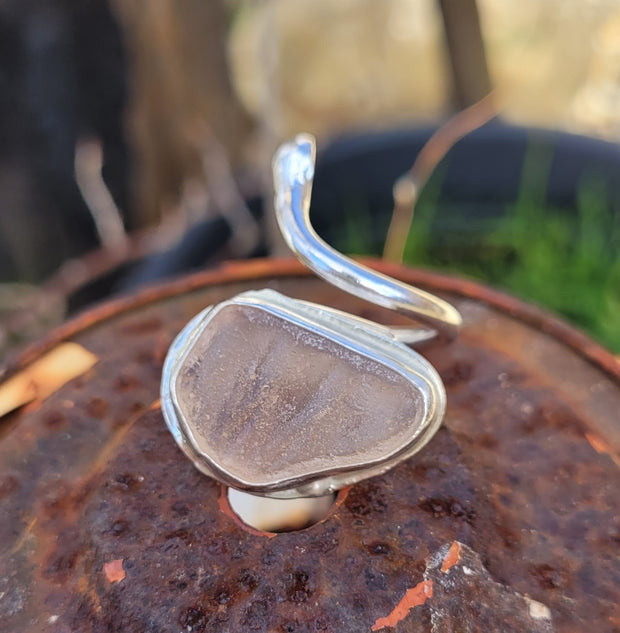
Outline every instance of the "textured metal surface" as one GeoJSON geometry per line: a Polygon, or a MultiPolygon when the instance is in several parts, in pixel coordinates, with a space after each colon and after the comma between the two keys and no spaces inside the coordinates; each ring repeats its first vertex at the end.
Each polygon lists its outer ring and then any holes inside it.
{"type": "Polygon", "coordinates": [[[504,296],[463,281],[381,265],[383,271],[436,292],[455,303],[464,316],[465,328],[453,345],[425,350],[446,384],[449,403],[444,425],[425,450],[385,475],[360,483],[341,495],[328,518],[307,530],[273,536],[249,530],[232,517],[219,485],[200,474],[182,454],[164,425],[157,401],[161,365],[171,339],[198,310],[247,289],[268,286],[287,294],[383,320],[391,317],[326,285],[292,262],[260,262],[223,268],[110,304],[58,330],[14,364],[12,371],[67,337],[101,357],[95,367],[40,404],[4,420],[0,440],[0,631],[160,631],[369,631],[389,620],[397,631],[448,631],[457,621],[463,630],[484,631],[504,621],[506,631],[550,630],[611,632],[620,630],[620,459],[620,369],[612,356],[560,322],[504,296]],[[451,559],[447,548],[458,540],[464,557],[451,559]]]}

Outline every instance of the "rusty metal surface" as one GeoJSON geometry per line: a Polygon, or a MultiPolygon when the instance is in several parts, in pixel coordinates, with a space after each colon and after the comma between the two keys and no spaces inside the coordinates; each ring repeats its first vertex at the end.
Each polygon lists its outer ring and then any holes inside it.
{"type": "Polygon", "coordinates": [[[303,531],[267,536],[245,528],[225,510],[219,485],[200,475],[180,452],[165,427],[157,402],[161,364],[171,339],[200,308],[247,289],[269,286],[289,295],[323,303],[385,321],[391,317],[306,275],[296,263],[258,262],[195,276],[103,307],[60,329],[14,364],[14,371],[67,336],[101,357],[96,366],[45,401],[4,420],[0,440],[0,631],[160,631],[370,631],[391,615],[395,631],[448,631],[457,619],[464,630],[493,630],[502,621],[506,631],[546,630],[611,632],[620,630],[620,458],[620,369],[612,356],[561,322],[503,295],[458,280],[382,265],[383,270],[436,291],[455,303],[464,315],[465,328],[455,344],[424,351],[447,383],[448,409],[444,426],[423,452],[381,477],[365,481],[342,494],[327,519],[303,531]],[[460,541],[463,553],[445,572],[448,546],[460,541]],[[411,608],[396,608],[409,595],[411,608]]]}

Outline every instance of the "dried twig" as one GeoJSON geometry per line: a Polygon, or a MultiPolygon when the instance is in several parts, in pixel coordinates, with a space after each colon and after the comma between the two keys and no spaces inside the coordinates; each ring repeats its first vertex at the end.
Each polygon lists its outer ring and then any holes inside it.
{"type": "Polygon", "coordinates": [[[75,150],[74,166],[76,183],[91,214],[102,245],[107,248],[120,248],[125,245],[127,238],[121,214],[102,176],[103,158],[103,153],[100,141],[94,138],[78,140],[75,150]]]}
{"type": "Polygon", "coordinates": [[[383,257],[388,260],[402,262],[407,238],[413,220],[415,205],[423,188],[438,164],[458,140],[485,124],[498,113],[494,92],[491,93],[476,103],[455,115],[436,131],[426,143],[416,158],[410,170],[396,181],[393,188],[394,208],[384,247],[383,257]]]}
{"type": "Polygon", "coordinates": [[[232,168],[225,148],[216,137],[208,125],[202,124],[201,134],[196,137],[201,141],[197,148],[200,152],[205,176],[207,183],[207,190],[216,210],[228,221],[232,231],[230,243],[235,256],[240,257],[247,256],[256,248],[260,241],[260,229],[258,223],[250,211],[238,187],[232,172],[232,168]]]}

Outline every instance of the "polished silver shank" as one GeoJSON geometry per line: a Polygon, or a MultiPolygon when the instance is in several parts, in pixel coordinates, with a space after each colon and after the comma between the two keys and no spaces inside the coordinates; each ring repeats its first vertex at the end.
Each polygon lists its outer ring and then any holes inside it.
{"type": "Polygon", "coordinates": [[[227,485],[256,494],[284,498],[323,495],[366,478],[383,473],[421,449],[439,429],[445,411],[446,397],[443,383],[432,365],[407,345],[439,337],[446,339],[454,337],[462,320],[457,310],[437,297],[376,272],[335,251],[319,238],[309,222],[309,206],[314,169],[315,139],[304,135],[281,147],[274,159],[275,203],[279,226],[290,248],[312,270],[332,284],[359,297],[412,318],[423,327],[387,327],[334,309],[283,296],[272,290],[246,292],[204,310],[187,324],[170,347],[164,364],[161,389],[163,414],[178,445],[201,471],[227,485]]]}
{"type": "Polygon", "coordinates": [[[403,342],[414,343],[438,336],[449,340],[456,336],[462,320],[458,311],[450,304],[431,294],[386,276],[354,261],[330,247],[316,233],[312,227],[309,216],[311,192],[314,173],[315,143],[313,136],[303,134],[296,137],[294,141],[281,146],[274,158],[273,169],[275,192],[275,210],[280,229],[288,245],[303,263],[328,282],[354,295],[407,316],[430,327],[430,330],[420,329],[401,330],[397,337],[403,342]]]}

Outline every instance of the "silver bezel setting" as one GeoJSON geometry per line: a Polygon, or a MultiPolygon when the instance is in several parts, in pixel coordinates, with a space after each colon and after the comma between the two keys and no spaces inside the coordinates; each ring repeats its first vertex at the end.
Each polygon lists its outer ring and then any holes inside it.
{"type": "Polygon", "coordinates": [[[414,454],[424,447],[439,428],[445,411],[446,397],[442,381],[433,366],[416,352],[398,341],[390,329],[367,320],[330,308],[286,297],[271,289],[246,292],[214,306],[209,306],[190,321],[178,335],[169,349],[163,368],[161,391],[164,418],[176,442],[200,471],[230,486],[256,494],[281,498],[321,496],[369,477],[381,474],[414,454]],[[414,384],[421,395],[424,408],[420,423],[412,428],[409,440],[381,459],[366,462],[344,469],[335,464],[333,469],[301,474],[294,478],[251,483],[240,479],[215,462],[212,457],[199,449],[193,435],[191,422],[185,418],[176,395],[176,384],[179,372],[193,344],[219,311],[229,305],[245,305],[264,310],[386,366],[414,384]]]}

